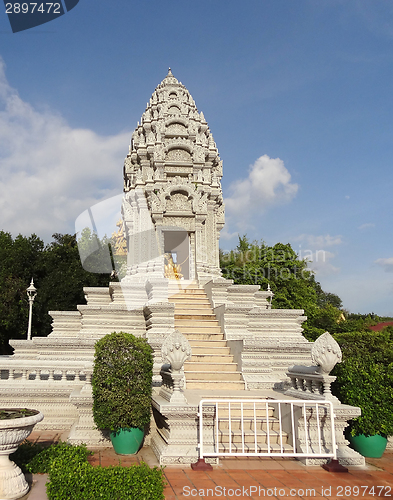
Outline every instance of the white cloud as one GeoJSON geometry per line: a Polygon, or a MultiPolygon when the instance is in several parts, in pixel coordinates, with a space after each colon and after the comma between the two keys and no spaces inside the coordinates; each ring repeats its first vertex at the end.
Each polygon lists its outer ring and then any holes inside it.
{"type": "Polygon", "coordinates": [[[317,250],[315,251],[307,250],[299,253],[299,257],[306,258],[309,262],[308,267],[314,271],[318,277],[326,276],[334,274],[338,274],[340,272],[340,268],[336,267],[330,261],[337,255],[333,253],[326,250],[317,250]]]}
{"type": "Polygon", "coordinates": [[[380,266],[388,273],[393,272],[393,257],[389,257],[391,258],[381,258],[376,260],[375,263],[376,264],[380,266]]]}
{"type": "Polygon", "coordinates": [[[229,224],[225,224],[224,228],[221,230],[220,235],[220,241],[223,240],[230,240],[233,238],[238,236],[239,234],[239,232],[237,231],[231,232],[228,230],[229,224]]]}
{"type": "Polygon", "coordinates": [[[293,239],[296,241],[303,241],[309,246],[314,249],[322,249],[326,247],[342,244],[342,236],[340,235],[334,236],[330,236],[330,234],[324,235],[317,235],[303,234],[293,239]]]}
{"type": "Polygon", "coordinates": [[[368,229],[370,228],[374,228],[375,226],[375,224],[373,223],[365,223],[361,225],[357,228],[360,230],[368,229]]]}
{"type": "Polygon", "coordinates": [[[29,236],[33,231],[48,241],[53,232],[72,232],[76,217],[85,209],[103,199],[119,193],[122,188],[121,183],[122,167],[130,132],[124,132],[114,136],[100,136],[88,129],[72,129],[59,114],[51,110],[37,111],[30,104],[23,101],[16,90],[11,87],[6,79],[4,62],[0,57],[0,196],[1,230],[10,231],[14,235],[21,233],[29,236]]]}
{"type": "Polygon", "coordinates": [[[330,275],[340,273],[340,268],[333,265],[331,261],[336,257],[336,254],[324,249],[324,248],[343,244],[342,235],[331,236],[330,234],[322,235],[301,234],[292,240],[302,242],[297,251],[299,258],[306,259],[310,262],[309,267],[314,270],[318,278],[330,275]]]}
{"type": "Polygon", "coordinates": [[[230,196],[225,199],[226,208],[229,223],[233,222],[238,225],[241,225],[243,229],[249,225],[248,221],[255,215],[264,211],[269,207],[274,205],[291,201],[298,191],[298,185],[291,182],[291,175],[285,167],[283,161],[279,158],[274,159],[264,154],[250,167],[248,177],[232,183],[229,188],[230,196]]]}

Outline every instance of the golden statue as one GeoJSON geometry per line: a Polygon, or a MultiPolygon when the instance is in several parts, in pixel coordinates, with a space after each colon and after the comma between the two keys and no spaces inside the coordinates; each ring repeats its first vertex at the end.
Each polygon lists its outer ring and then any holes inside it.
{"type": "Polygon", "coordinates": [[[116,225],[119,229],[116,233],[116,231],[112,233],[112,246],[114,254],[114,255],[125,256],[127,255],[127,244],[126,239],[124,234],[124,230],[123,221],[119,220],[116,225]]]}
{"type": "Polygon", "coordinates": [[[172,254],[168,253],[164,254],[166,262],[165,267],[165,277],[171,279],[175,279],[179,280],[184,276],[181,272],[181,265],[179,264],[174,263],[172,254]]]}

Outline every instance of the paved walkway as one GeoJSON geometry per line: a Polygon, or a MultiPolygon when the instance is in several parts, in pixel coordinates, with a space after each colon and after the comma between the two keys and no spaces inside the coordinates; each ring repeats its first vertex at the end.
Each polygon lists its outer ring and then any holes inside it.
{"type": "MultiPolygon", "coordinates": [[[[317,466],[304,466],[295,459],[272,459],[268,458],[254,459],[224,459],[210,472],[193,471],[189,466],[166,466],[165,475],[168,484],[165,489],[165,500],[206,499],[259,499],[267,497],[280,499],[284,497],[307,499],[305,498],[350,499],[386,497],[393,497],[393,451],[386,451],[382,459],[367,459],[366,469],[350,468],[349,473],[330,473],[317,466]]],[[[90,464],[103,466],[118,465],[128,466],[143,461],[152,466],[158,466],[156,458],[149,448],[143,448],[136,456],[117,456],[111,447],[95,451],[93,456],[89,458],[90,464]]],[[[33,487],[23,500],[46,500],[44,484],[47,477],[35,475],[33,487]]],[[[60,433],[37,431],[32,433],[29,439],[46,445],[57,441],[62,437],[60,433]]]]}

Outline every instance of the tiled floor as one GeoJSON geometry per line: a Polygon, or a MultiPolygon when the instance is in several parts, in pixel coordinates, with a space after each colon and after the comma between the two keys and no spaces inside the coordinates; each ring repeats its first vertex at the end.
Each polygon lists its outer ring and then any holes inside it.
{"type": "MultiPolygon", "coordinates": [[[[214,466],[212,471],[194,471],[188,466],[172,466],[164,468],[167,482],[165,493],[165,500],[206,499],[259,499],[267,497],[280,499],[284,497],[305,499],[309,498],[346,499],[393,497],[393,452],[387,451],[381,459],[367,459],[367,469],[350,468],[349,473],[330,473],[317,466],[307,467],[293,459],[222,459],[219,466],[214,466]]],[[[90,464],[105,466],[118,464],[126,466],[143,461],[152,466],[159,465],[149,448],[145,448],[135,456],[119,456],[110,448],[100,449],[96,450],[93,456],[89,458],[90,464]]],[[[33,441],[49,444],[60,439],[62,434],[51,432],[33,432],[29,439],[33,441]]],[[[29,500],[46,500],[42,493],[35,495],[33,486],[30,494],[25,497],[29,500]]]]}

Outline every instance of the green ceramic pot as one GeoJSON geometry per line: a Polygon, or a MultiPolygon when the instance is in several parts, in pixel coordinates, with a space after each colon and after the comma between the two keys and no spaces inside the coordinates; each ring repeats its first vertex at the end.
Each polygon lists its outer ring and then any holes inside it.
{"type": "Polygon", "coordinates": [[[116,453],[122,455],[129,455],[136,454],[140,448],[142,444],[144,436],[144,430],[138,428],[129,428],[121,429],[117,431],[112,431],[110,434],[111,441],[113,446],[116,453]]]}
{"type": "Polygon", "coordinates": [[[387,445],[387,437],[379,434],[368,436],[362,434],[354,436],[348,436],[352,447],[354,449],[362,455],[366,457],[378,458],[382,457],[387,445]]]}

